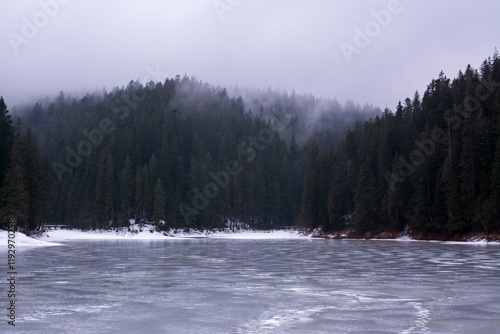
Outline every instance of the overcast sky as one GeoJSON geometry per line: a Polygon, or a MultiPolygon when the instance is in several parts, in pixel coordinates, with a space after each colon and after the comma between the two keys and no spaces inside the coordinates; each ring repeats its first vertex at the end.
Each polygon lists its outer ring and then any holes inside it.
{"type": "Polygon", "coordinates": [[[154,0],[46,0],[28,1],[0,0],[0,92],[9,107],[45,95],[55,95],[62,90],[74,94],[125,85],[131,80],[149,81],[186,74],[215,85],[281,89],[335,98],[342,102],[348,99],[394,109],[398,101],[410,96],[418,89],[423,94],[427,84],[443,70],[448,77],[453,77],[469,63],[477,69],[483,60],[493,54],[495,46],[500,47],[500,0],[375,0],[369,1],[341,0],[154,0]]]}

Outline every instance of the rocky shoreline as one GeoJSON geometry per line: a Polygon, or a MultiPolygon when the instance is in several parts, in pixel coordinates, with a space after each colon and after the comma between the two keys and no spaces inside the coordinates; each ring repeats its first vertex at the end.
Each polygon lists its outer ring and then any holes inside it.
{"type": "Polygon", "coordinates": [[[379,231],[367,232],[357,231],[351,228],[347,228],[342,230],[325,232],[323,230],[319,229],[312,231],[311,237],[315,238],[336,239],[364,239],[368,240],[373,239],[398,240],[432,241],[445,241],[468,242],[500,242],[500,232],[492,232],[490,233],[480,232],[460,234],[444,233],[430,232],[412,231],[406,228],[403,232],[393,231],[379,231]]]}

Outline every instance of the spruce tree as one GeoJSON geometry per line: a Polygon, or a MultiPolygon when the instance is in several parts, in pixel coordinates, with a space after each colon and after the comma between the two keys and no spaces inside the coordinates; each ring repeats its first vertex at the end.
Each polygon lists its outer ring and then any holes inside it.
{"type": "Polygon", "coordinates": [[[10,153],[10,162],[4,180],[3,186],[1,189],[1,200],[2,206],[0,214],[2,224],[14,221],[18,227],[28,228],[28,195],[26,191],[24,176],[24,162],[21,153],[22,146],[20,128],[20,120],[19,120],[14,130],[14,135],[10,153]]]}
{"type": "Polygon", "coordinates": [[[124,163],[124,167],[121,173],[119,180],[119,190],[120,197],[119,201],[120,207],[118,217],[118,221],[120,225],[128,225],[129,220],[131,216],[131,208],[133,203],[134,191],[134,181],[132,177],[131,163],[128,155],[124,163]]]}
{"type": "MultiPolygon", "coordinates": [[[[371,231],[375,226],[377,221],[378,203],[376,202],[377,194],[376,182],[374,178],[373,171],[369,168],[367,163],[361,165],[358,175],[358,179],[354,197],[355,205],[353,217],[353,221],[357,229],[364,231],[371,231]]],[[[370,161],[369,156],[365,160],[370,161]]]]}
{"type": "MultiPolygon", "coordinates": [[[[403,182],[388,188],[387,201],[387,213],[389,218],[390,226],[400,230],[404,227],[405,224],[404,215],[410,193],[408,190],[410,182],[403,182]]],[[[398,175],[398,156],[396,153],[393,164],[391,172],[393,176],[398,175]]]]}
{"type": "Polygon", "coordinates": [[[4,97],[0,97],[0,187],[2,186],[2,182],[9,166],[9,156],[11,149],[14,134],[14,130],[12,124],[12,120],[6,105],[3,98],[4,97]]]}
{"type": "Polygon", "coordinates": [[[166,217],[165,216],[165,193],[160,179],[159,177],[156,183],[154,195],[154,210],[153,214],[152,219],[153,222],[158,225],[161,221],[165,221],[166,217]]]}
{"type": "Polygon", "coordinates": [[[78,189],[80,188],[79,183],[79,175],[74,175],[71,179],[71,185],[67,194],[65,205],[66,209],[66,222],[71,226],[77,226],[80,228],[84,228],[83,226],[79,226],[78,218],[78,214],[80,210],[79,192],[78,189]]]}
{"type": "Polygon", "coordinates": [[[44,157],[42,161],[42,193],[41,195],[43,211],[42,214],[42,220],[50,220],[53,214],[53,204],[52,202],[55,197],[57,193],[55,186],[56,186],[54,176],[53,170],[51,165],[51,161],[48,157],[44,157]]]}
{"type": "Polygon", "coordinates": [[[485,228],[487,232],[497,230],[500,228],[500,137],[496,146],[495,158],[492,170],[491,177],[491,193],[486,205],[487,209],[486,225],[485,228]]]}
{"type": "Polygon", "coordinates": [[[104,210],[107,221],[110,221],[114,228],[115,218],[115,182],[114,161],[112,155],[108,152],[106,159],[106,180],[105,185],[104,206],[104,210]]]}
{"type": "Polygon", "coordinates": [[[29,127],[25,135],[22,139],[22,151],[24,166],[25,178],[24,176],[25,185],[28,197],[28,228],[32,230],[34,229],[39,225],[43,210],[44,200],[43,196],[45,186],[43,181],[42,160],[41,155],[38,148],[38,144],[34,134],[29,127]]]}
{"type": "Polygon", "coordinates": [[[143,216],[146,220],[150,219],[153,212],[154,205],[153,200],[154,191],[151,187],[149,181],[149,169],[146,165],[143,168],[142,178],[143,186],[143,202],[144,206],[143,207],[144,211],[143,216]]]}
{"type": "Polygon", "coordinates": [[[135,189],[134,204],[135,221],[136,223],[140,223],[144,217],[144,210],[143,191],[142,172],[141,168],[136,174],[135,179],[135,189]]]}
{"type": "Polygon", "coordinates": [[[445,181],[446,193],[446,199],[448,215],[447,230],[451,232],[459,232],[463,231],[464,215],[464,208],[462,198],[460,176],[460,154],[459,150],[461,144],[458,138],[450,137],[449,140],[449,146],[446,158],[444,162],[444,166],[443,177],[445,181]]]}
{"type": "Polygon", "coordinates": [[[103,227],[107,219],[106,204],[105,206],[107,186],[106,185],[106,176],[107,152],[105,149],[101,154],[98,161],[97,177],[95,191],[95,215],[94,217],[97,223],[97,227],[99,228],[103,227]]]}
{"type": "Polygon", "coordinates": [[[306,169],[304,184],[304,188],[301,200],[299,222],[303,227],[310,228],[317,228],[317,205],[316,201],[317,185],[317,179],[318,163],[319,149],[315,142],[313,142],[306,169]]]}

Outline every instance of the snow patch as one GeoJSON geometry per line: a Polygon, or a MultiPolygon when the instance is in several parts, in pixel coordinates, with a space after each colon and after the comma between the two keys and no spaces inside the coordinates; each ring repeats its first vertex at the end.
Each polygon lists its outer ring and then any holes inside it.
{"type": "Polygon", "coordinates": [[[230,232],[226,231],[213,233],[209,237],[220,239],[292,239],[305,238],[307,237],[299,233],[299,231],[289,230],[279,230],[263,231],[259,231],[239,230],[241,231],[230,232]]]}
{"type": "MultiPolygon", "coordinates": [[[[62,244],[52,242],[42,241],[44,240],[39,240],[29,237],[24,234],[20,232],[15,232],[15,238],[11,239],[16,247],[20,246],[23,247],[33,247],[54,246],[58,246],[62,244]]],[[[5,230],[0,230],[0,244],[4,247],[8,247],[8,232],[5,230]]]]}
{"type": "Polygon", "coordinates": [[[167,232],[157,231],[154,225],[150,224],[139,225],[133,223],[129,228],[125,228],[114,230],[103,230],[85,231],[73,229],[69,230],[62,229],[58,230],[50,230],[43,233],[38,240],[49,241],[84,240],[120,240],[124,239],[145,240],[171,240],[208,238],[217,239],[290,239],[306,238],[308,237],[295,230],[282,230],[258,231],[239,229],[228,229],[212,231],[207,230],[199,231],[190,229],[178,230],[171,230],[167,232]]]}

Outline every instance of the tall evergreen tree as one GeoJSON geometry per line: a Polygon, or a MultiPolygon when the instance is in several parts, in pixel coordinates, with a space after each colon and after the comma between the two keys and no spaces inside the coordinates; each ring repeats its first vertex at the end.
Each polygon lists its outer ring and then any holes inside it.
{"type": "Polygon", "coordinates": [[[143,193],[142,170],[140,170],[136,173],[135,180],[135,194],[134,207],[135,219],[136,223],[141,222],[144,217],[144,208],[143,193]]]}
{"type": "Polygon", "coordinates": [[[134,196],[134,181],[132,175],[132,168],[130,160],[128,155],[124,163],[124,167],[121,173],[119,180],[120,207],[118,215],[118,222],[121,226],[122,224],[128,225],[129,220],[131,216],[131,208],[133,204],[134,196]]]}
{"type": "Polygon", "coordinates": [[[115,220],[115,180],[114,161],[111,153],[108,153],[106,160],[106,182],[105,187],[104,206],[104,210],[106,215],[106,219],[109,221],[110,220],[114,228],[115,220]]]}
{"type": "Polygon", "coordinates": [[[43,211],[43,206],[45,202],[43,197],[46,192],[44,188],[48,186],[44,183],[42,165],[42,159],[38,147],[38,143],[30,127],[26,133],[22,140],[22,152],[24,164],[24,169],[25,175],[24,180],[28,198],[28,228],[33,230],[39,225],[43,211]]]}
{"type": "Polygon", "coordinates": [[[13,219],[18,227],[28,228],[28,195],[26,189],[24,176],[25,172],[23,167],[24,163],[21,152],[22,148],[21,135],[21,124],[19,119],[14,130],[14,135],[10,153],[10,162],[5,176],[3,185],[1,189],[1,199],[2,207],[0,212],[1,222],[4,223],[10,223],[13,219]]]}
{"type": "Polygon", "coordinates": [[[496,146],[496,150],[494,164],[492,169],[491,178],[491,193],[486,205],[487,211],[486,223],[485,230],[490,231],[498,230],[500,227],[500,137],[496,146]]]}
{"type": "Polygon", "coordinates": [[[319,149],[315,142],[313,142],[306,169],[304,184],[304,188],[302,196],[299,219],[299,223],[304,227],[311,228],[317,228],[317,204],[316,200],[317,188],[317,175],[318,163],[319,149]]]}
{"type": "Polygon", "coordinates": [[[362,164],[358,176],[358,180],[354,198],[355,206],[353,217],[353,221],[358,230],[365,231],[370,231],[375,228],[377,221],[377,216],[379,205],[380,204],[376,202],[377,194],[376,182],[372,171],[367,164],[362,164]]]}
{"type": "Polygon", "coordinates": [[[11,149],[13,139],[14,131],[12,124],[12,120],[4,100],[3,97],[0,97],[0,187],[9,166],[9,156],[11,149]]]}
{"type": "Polygon", "coordinates": [[[99,158],[97,173],[97,177],[95,191],[95,217],[97,224],[98,228],[104,227],[107,220],[106,202],[107,184],[106,176],[107,166],[107,152],[105,149],[101,154],[99,158]]]}
{"type": "Polygon", "coordinates": [[[156,223],[157,225],[161,221],[165,221],[166,217],[165,216],[165,193],[160,179],[159,177],[156,183],[154,195],[154,213],[153,211],[152,221],[156,223]]]}

